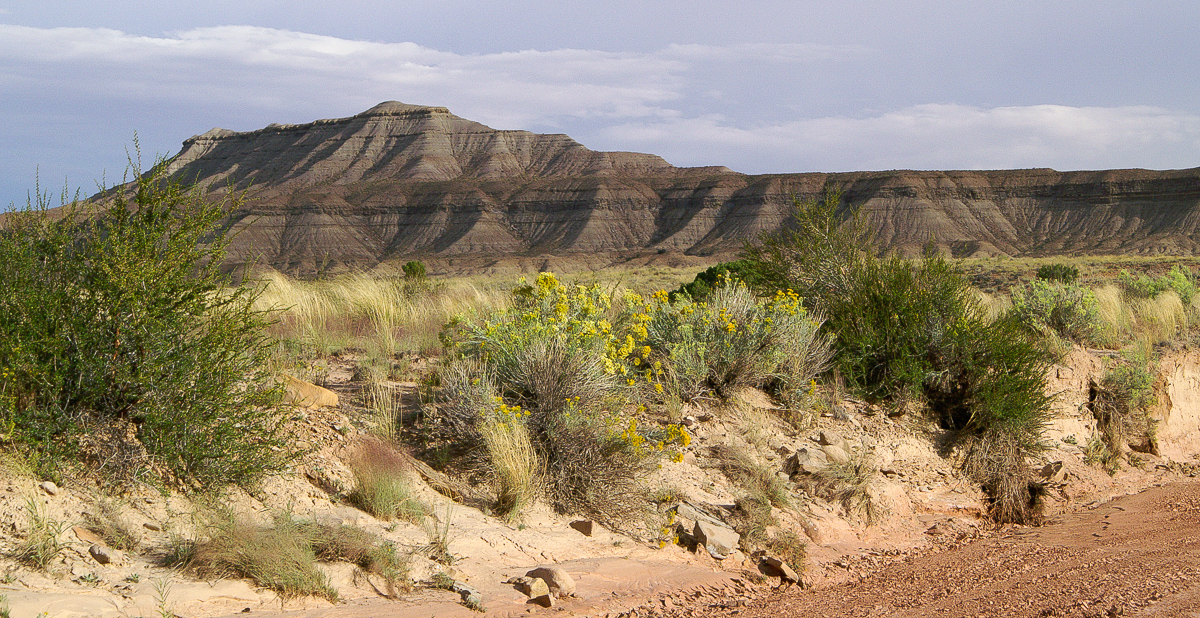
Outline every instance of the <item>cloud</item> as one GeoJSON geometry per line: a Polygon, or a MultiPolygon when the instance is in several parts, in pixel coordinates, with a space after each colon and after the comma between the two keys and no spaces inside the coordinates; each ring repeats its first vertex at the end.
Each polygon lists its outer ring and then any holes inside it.
{"type": "Polygon", "coordinates": [[[699,165],[718,163],[758,171],[842,171],[872,169],[1002,169],[1038,166],[1060,169],[1099,169],[1129,167],[1168,168],[1192,167],[1200,164],[1200,115],[1150,106],[1107,107],[1080,107],[1049,105],[984,108],[962,105],[926,104],[864,117],[839,116],[805,119],[759,126],[738,126],[723,117],[709,116],[654,123],[629,122],[604,129],[604,140],[655,151],[676,163],[699,165]],[[720,151],[726,158],[718,162],[696,154],[720,151]]]}
{"type": "MultiPolygon", "coordinates": [[[[879,169],[1187,167],[1200,165],[1200,115],[1168,106],[998,105],[956,99],[967,87],[933,89],[928,85],[957,83],[946,67],[926,66],[917,74],[897,70],[888,53],[868,46],[801,43],[668,44],[652,51],[605,51],[586,49],[517,50],[472,54],[448,52],[409,42],[365,41],[253,26],[195,28],[156,36],[141,36],[105,28],[39,28],[0,24],[0,86],[7,102],[0,111],[0,186],[21,186],[38,169],[85,182],[124,166],[122,146],[137,129],[148,152],[176,150],[181,140],[215,125],[237,130],[257,129],[270,122],[302,122],[357,113],[385,100],[450,107],[455,114],[499,128],[568,133],[593,149],[653,151],[680,165],[726,165],[747,173],[879,169]]],[[[1022,104],[1043,98],[1022,92],[1022,104]]],[[[0,202],[24,198],[2,194],[0,202]]]]}

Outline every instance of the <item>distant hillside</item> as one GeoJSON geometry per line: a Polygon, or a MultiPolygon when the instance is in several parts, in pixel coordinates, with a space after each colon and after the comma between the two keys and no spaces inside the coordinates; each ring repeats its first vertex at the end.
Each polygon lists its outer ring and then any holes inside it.
{"type": "Polygon", "coordinates": [[[567,136],[496,130],[451,114],[447,109],[388,102],[352,117],[297,125],[275,125],[245,133],[216,129],[187,140],[168,166],[174,177],[222,191],[227,185],[249,190],[250,204],[231,222],[238,234],[229,260],[232,267],[252,259],[299,275],[332,268],[368,268],[418,257],[457,271],[491,267],[504,260],[534,268],[559,263],[596,267],[651,255],[669,263],[696,263],[731,254],[763,230],[776,229],[784,220],[793,196],[811,200],[828,188],[843,189],[847,203],[860,208],[887,245],[914,252],[931,240],[956,255],[1041,255],[1063,253],[1197,254],[1200,250],[1200,170],[1062,172],[1046,169],[999,171],[909,171],[744,175],[723,167],[678,168],[650,154],[592,151],[567,136]]]}

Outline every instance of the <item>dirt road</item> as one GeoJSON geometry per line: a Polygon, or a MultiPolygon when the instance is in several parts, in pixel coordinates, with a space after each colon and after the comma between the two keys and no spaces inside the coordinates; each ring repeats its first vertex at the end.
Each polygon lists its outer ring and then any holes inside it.
{"type": "Polygon", "coordinates": [[[752,601],[731,600],[723,605],[683,607],[658,615],[754,618],[822,617],[833,618],[868,617],[1102,617],[1125,616],[1200,618],[1200,482],[1182,482],[1154,488],[1066,516],[1062,521],[1038,528],[1019,528],[936,554],[916,557],[852,583],[812,591],[786,590],[752,601]]]}

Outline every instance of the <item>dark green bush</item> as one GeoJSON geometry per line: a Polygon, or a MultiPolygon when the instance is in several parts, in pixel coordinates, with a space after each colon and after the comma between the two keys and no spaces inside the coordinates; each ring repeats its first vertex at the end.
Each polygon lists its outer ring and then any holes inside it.
{"type": "Polygon", "coordinates": [[[762,236],[760,244],[748,246],[743,255],[765,275],[770,286],[796,290],[810,308],[826,316],[825,328],[836,337],[834,363],[850,386],[870,400],[923,400],[943,427],[957,431],[958,439],[969,447],[963,469],[984,486],[993,498],[993,516],[1000,521],[1024,521],[1031,517],[1032,496],[1026,459],[1041,451],[1041,435],[1049,416],[1049,399],[1045,393],[1045,371],[1052,357],[1029,330],[1012,318],[989,322],[967,280],[946,260],[932,251],[912,260],[893,254],[880,255],[862,221],[853,213],[839,212],[840,194],[830,192],[821,202],[796,202],[792,220],[784,230],[762,236]]]}
{"type": "Polygon", "coordinates": [[[694,301],[699,302],[705,301],[712,292],[717,288],[723,277],[741,281],[755,289],[763,287],[767,280],[766,276],[757,269],[757,263],[747,260],[719,263],[697,274],[692,282],[680,285],[676,290],[670,293],[670,298],[673,303],[680,295],[686,295],[694,301]]]}
{"type": "Polygon", "coordinates": [[[271,409],[281,394],[266,368],[270,352],[263,331],[269,317],[251,308],[257,289],[230,286],[218,269],[227,243],[218,227],[223,216],[239,202],[236,197],[214,204],[202,194],[165,180],[161,165],[128,188],[109,192],[102,207],[73,203],[51,212],[43,199],[5,218],[0,240],[0,423],[11,428],[14,441],[49,473],[77,457],[101,466],[106,478],[154,470],[192,486],[251,481],[282,466],[289,450],[280,431],[281,415],[271,409]]]}
{"type": "Polygon", "coordinates": [[[1079,272],[1078,268],[1067,264],[1056,263],[1040,267],[1037,272],[1037,278],[1041,280],[1066,284],[1071,284],[1075,283],[1079,276],[1079,272]]]}
{"type": "Polygon", "coordinates": [[[426,266],[420,261],[414,260],[406,263],[401,267],[406,279],[421,281],[426,278],[426,266]]]}

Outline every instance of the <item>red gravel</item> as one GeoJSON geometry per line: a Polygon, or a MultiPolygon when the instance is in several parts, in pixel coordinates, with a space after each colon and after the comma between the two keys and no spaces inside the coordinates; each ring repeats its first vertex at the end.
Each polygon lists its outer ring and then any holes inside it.
{"type": "Polygon", "coordinates": [[[1200,482],[1179,482],[1128,496],[1065,517],[1061,522],[1038,528],[1018,528],[935,554],[914,557],[854,582],[817,590],[784,589],[757,600],[732,599],[721,604],[674,607],[664,615],[753,618],[939,617],[1113,617],[1117,616],[1200,617],[1200,482]]]}

